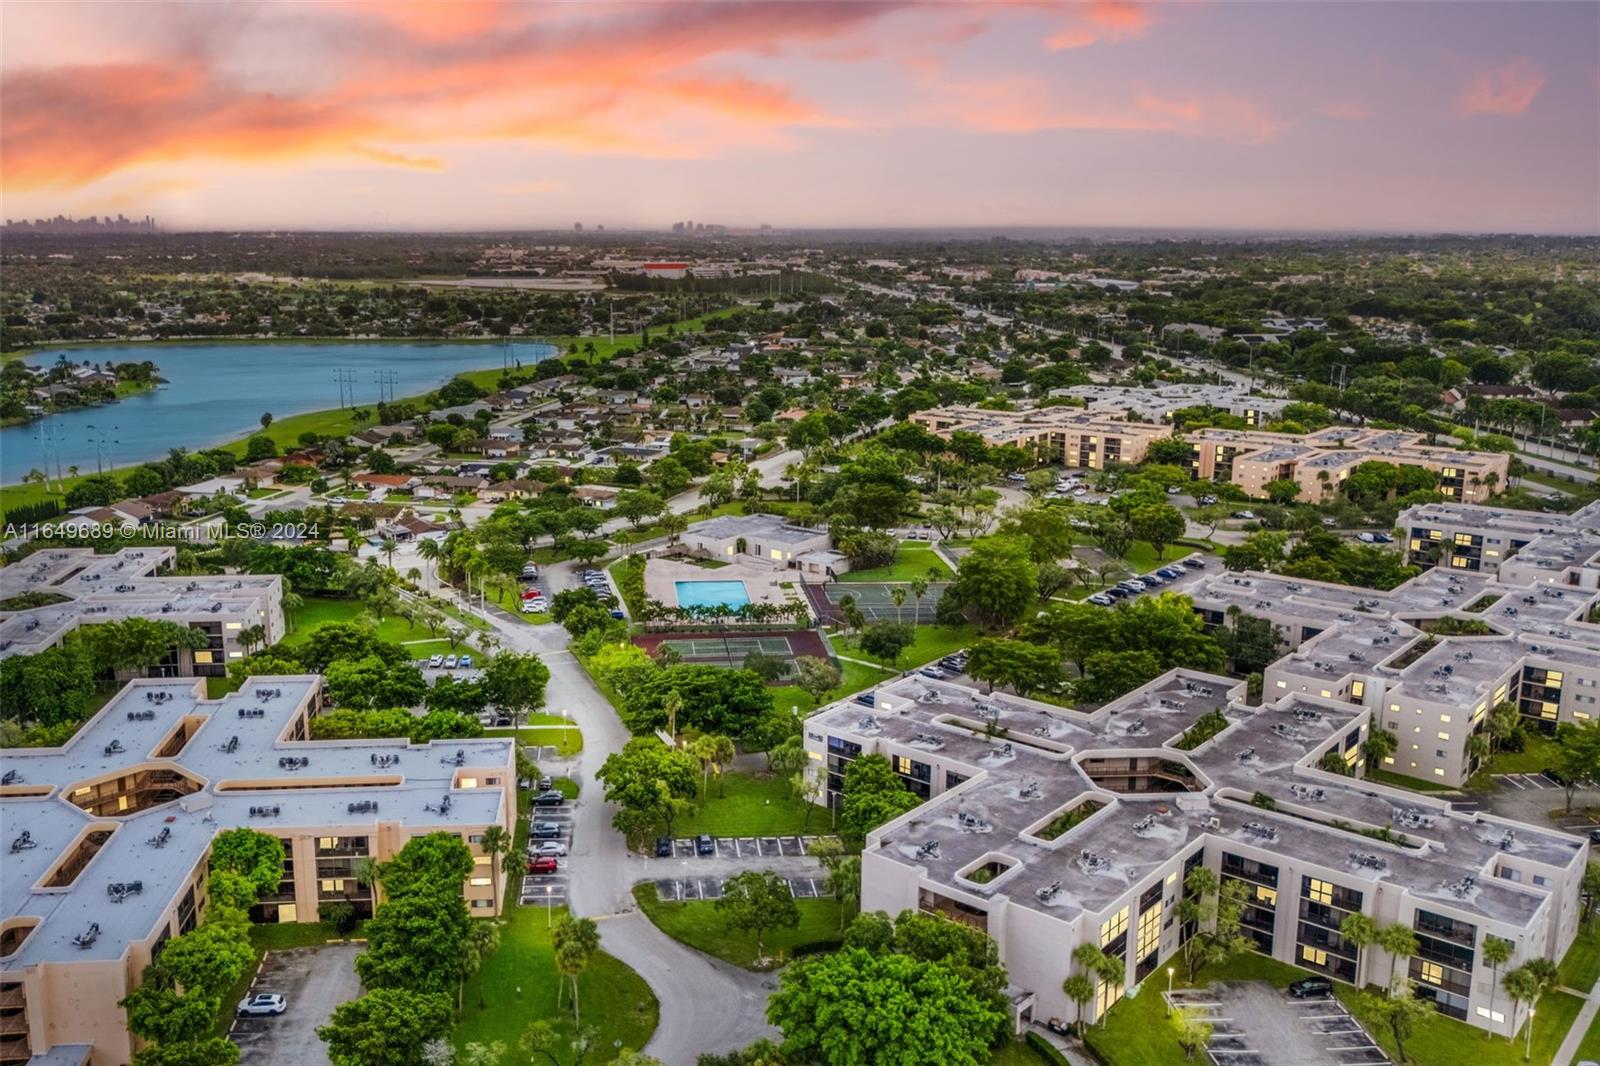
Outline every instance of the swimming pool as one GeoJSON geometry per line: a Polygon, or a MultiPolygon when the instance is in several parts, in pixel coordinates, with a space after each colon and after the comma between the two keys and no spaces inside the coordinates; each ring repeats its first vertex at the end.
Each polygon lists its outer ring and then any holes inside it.
{"type": "Polygon", "coordinates": [[[689,580],[674,582],[678,605],[684,607],[699,607],[724,605],[736,608],[751,602],[743,581],[733,580],[689,580]]]}

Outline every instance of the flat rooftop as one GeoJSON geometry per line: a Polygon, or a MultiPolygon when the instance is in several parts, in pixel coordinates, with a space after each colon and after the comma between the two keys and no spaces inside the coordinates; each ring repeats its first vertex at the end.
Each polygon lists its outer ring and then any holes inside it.
{"type": "Polygon", "coordinates": [[[242,826],[285,836],[316,829],[335,835],[376,835],[380,824],[400,825],[413,832],[454,831],[504,821],[502,788],[458,786],[475,771],[514,773],[512,739],[455,740],[413,746],[404,740],[306,741],[287,739],[294,724],[320,696],[320,677],[303,675],[249,678],[239,691],[218,700],[206,699],[203,679],[145,680],[130,682],[63,747],[0,750],[0,855],[0,918],[38,916],[42,923],[3,965],[6,970],[42,962],[120,958],[131,941],[145,940],[220,830],[242,826]],[[135,768],[175,769],[200,786],[197,792],[132,815],[93,816],[69,800],[76,789],[135,768]],[[116,823],[110,837],[67,888],[39,888],[38,882],[91,823],[116,823]],[[179,752],[167,759],[156,752],[186,719],[195,730],[179,752]],[[108,885],[141,880],[142,891],[113,903],[108,885]],[[72,943],[92,923],[99,923],[99,938],[86,949],[72,943]]]}
{"type": "Polygon", "coordinates": [[[807,729],[913,758],[927,751],[971,778],[878,831],[869,851],[922,871],[926,881],[978,896],[1004,895],[1011,903],[1067,917],[1102,912],[1138,882],[1201,838],[1221,847],[1232,838],[1347,870],[1351,878],[1399,883],[1414,895],[1515,925],[1529,924],[1545,901],[1545,890],[1488,876],[1503,851],[1561,870],[1585,859],[1586,842],[1566,834],[1453,811],[1447,802],[1321,771],[1313,766],[1322,751],[1359,728],[1360,706],[1294,696],[1255,709],[1236,702],[1242,684],[1231,678],[1175,670],[1091,714],[911,675],[878,687],[874,709],[852,702],[833,704],[808,720],[807,729]],[[1079,761],[1145,756],[1185,764],[1196,778],[1196,792],[1120,794],[1096,786],[1079,761]],[[1103,808],[1050,842],[1027,832],[1064,808],[1091,799],[1103,808]],[[1179,751],[1172,743],[1202,715],[1221,708],[1230,722],[1226,730],[1191,752],[1179,751]],[[993,851],[1016,861],[1013,867],[981,886],[956,875],[993,851]],[[1362,826],[1403,834],[1404,845],[1359,835],[1362,826]],[[1258,791],[1274,799],[1273,811],[1249,805],[1258,791]]]}
{"type": "Polygon", "coordinates": [[[794,525],[775,515],[757,514],[741,516],[724,514],[689,526],[688,534],[706,538],[721,540],[739,538],[761,538],[764,545],[798,544],[827,535],[827,530],[794,525]]]}

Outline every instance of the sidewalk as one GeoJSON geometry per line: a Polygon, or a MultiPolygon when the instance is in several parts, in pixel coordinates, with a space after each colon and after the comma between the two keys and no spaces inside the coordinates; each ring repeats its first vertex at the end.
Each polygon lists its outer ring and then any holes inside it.
{"type": "Polygon", "coordinates": [[[1553,1066],[1572,1066],[1580,1045],[1600,1010],[1600,997],[1596,997],[1600,989],[1600,981],[1588,991],[1586,1001],[1577,1018],[1563,1040],[1552,1061],[1553,1066]]]}

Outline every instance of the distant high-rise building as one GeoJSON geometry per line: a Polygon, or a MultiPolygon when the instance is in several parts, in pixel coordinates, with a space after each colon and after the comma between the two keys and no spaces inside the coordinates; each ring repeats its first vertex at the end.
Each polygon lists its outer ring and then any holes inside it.
{"type": "Polygon", "coordinates": [[[681,221],[677,221],[672,224],[672,232],[676,234],[681,234],[684,230],[685,223],[681,221]]]}
{"type": "Polygon", "coordinates": [[[154,218],[147,216],[140,220],[131,220],[120,214],[113,219],[109,215],[103,219],[96,216],[80,219],[74,219],[59,215],[50,219],[20,220],[6,220],[3,228],[5,232],[16,233],[30,232],[44,234],[91,233],[154,233],[158,231],[154,218]]]}
{"type": "Polygon", "coordinates": [[[584,225],[581,221],[579,222],[573,222],[573,232],[582,232],[584,229],[584,225]]]}

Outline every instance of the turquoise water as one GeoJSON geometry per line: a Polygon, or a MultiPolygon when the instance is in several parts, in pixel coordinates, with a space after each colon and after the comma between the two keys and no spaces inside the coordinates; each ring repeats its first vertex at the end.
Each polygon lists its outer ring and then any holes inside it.
{"type": "Polygon", "coordinates": [[[736,608],[750,602],[744,582],[732,580],[692,580],[674,582],[679,607],[699,607],[724,605],[736,608]]]}
{"type": "Polygon", "coordinates": [[[153,361],[169,384],[107,406],[64,412],[32,423],[0,429],[0,483],[15,484],[34,468],[67,475],[74,465],[80,474],[162,458],[175,446],[199,451],[258,431],[260,415],[269,411],[275,418],[340,407],[342,391],[345,405],[373,408],[382,396],[400,398],[428,392],[460,372],[502,366],[530,365],[556,353],[551,344],[383,343],[306,343],[143,345],[135,344],[56,350],[27,357],[30,364],[51,366],[63,355],[72,363],[153,361]],[[380,383],[380,371],[388,374],[390,382],[380,383]]]}

